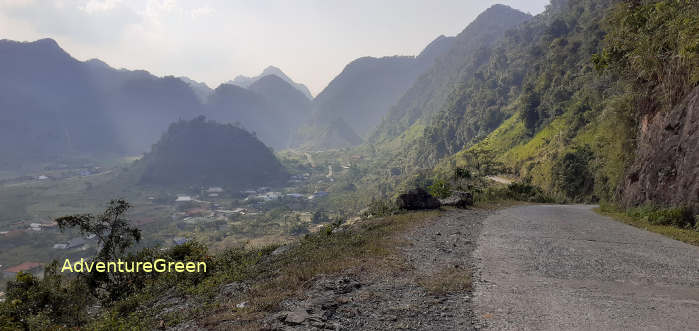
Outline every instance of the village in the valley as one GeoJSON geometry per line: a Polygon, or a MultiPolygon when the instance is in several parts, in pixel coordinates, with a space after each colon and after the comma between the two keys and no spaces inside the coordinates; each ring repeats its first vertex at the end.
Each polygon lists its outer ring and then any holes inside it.
{"type": "MultiPolygon", "coordinates": [[[[194,240],[206,243],[212,250],[235,246],[256,246],[287,241],[296,236],[316,231],[335,218],[325,210],[337,179],[342,178],[361,157],[353,156],[319,165],[308,155],[301,155],[306,164],[297,167],[289,176],[287,184],[282,187],[252,187],[242,190],[228,190],[221,186],[203,187],[182,192],[153,191],[149,192],[129,192],[128,200],[133,206],[128,215],[131,224],[143,231],[142,247],[157,246],[162,249],[194,240]]],[[[61,231],[51,217],[39,216],[35,218],[23,218],[0,223],[0,280],[12,279],[20,271],[41,275],[43,265],[52,260],[90,258],[96,252],[98,243],[94,235],[86,236],[74,231],[61,231]],[[25,257],[19,261],[18,256],[25,257]]],[[[114,176],[114,170],[90,166],[89,167],[54,169],[38,175],[4,179],[0,184],[6,187],[45,187],[79,181],[87,187],[97,186],[104,177],[114,176]]],[[[71,200],[58,205],[70,205],[71,200]]],[[[56,213],[56,217],[65,215],[56,213]]]]}

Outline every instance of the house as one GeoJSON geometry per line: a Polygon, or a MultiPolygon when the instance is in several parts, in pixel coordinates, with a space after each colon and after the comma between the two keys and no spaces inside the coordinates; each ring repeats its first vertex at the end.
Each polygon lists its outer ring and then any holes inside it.
{"type": "Polygon", "coordinates": [[[236,208],[232,210],[229,210],[219,209],[215,211],[216,213],[224,215],[242,214],[244,215],[248,210],[244,208],[236,208]]]}
{"type": "Polygon", "coordinates": [[[322,191],[318,191],[320,192],[316,192],[307,198],[309,199],[310,200],[311,200],[324,197],[328,195],[328,192],[322,191]]]}
{"type": "Polygon", "coordinates": [[[191,196],[183,195],[178,195],[175,201],[176,202],[191,202],[193,200],[191,196]]]}
{"type": "Polygon", "coordinates": [[[50,222],[52,223],[45,223],[41,224],[41,228],[47,230],[57,230],[58,228],[58,224],[54,222],[50,222]]]}
{"type": "Polygon", "coordinates": [[[207,193],[222,193],[224,191],[223,188],[219,187],[210,187],[209,189],[208,187],[207,193]]]}
{"type": "Polygon", "coordinates": [[[70,249],[77,248],[81,247],[86,244],[86,240],[80,237],[79,237],[69,240],[66,244],[66,249],[70,249]]]}
{"type": "Polygon", "coordinates": [[[279,192],[267,192],[267,193],[256,196],[256,198],[264,201],[267,202],[280,199],[282,196],[283,195],[279,192]]]}
{"type": "Polygon", "coordinates": [[[181,245],[187,243],[189,240],[187,238],[181,237],[175,237],[174,239],[173,237],[173,242],[177,245],[181,245]]]}
{"type": "Polygon", "coordinates": [[[3,272],[6,276],[14,277],[17,273],[21,272],[25,272],[29,273],[38,272],[39,270],[42,266],[42,264],[37,262],[23,262],[22,264],[5,269],[3,272]]]}

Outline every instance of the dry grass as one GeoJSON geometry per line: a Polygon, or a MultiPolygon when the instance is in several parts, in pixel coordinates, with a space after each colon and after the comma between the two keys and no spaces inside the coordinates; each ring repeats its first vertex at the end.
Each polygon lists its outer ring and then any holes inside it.
{"type": "Polygon", "coordinates": [[[692,245],[699,246],[699,231],[691,229],[684,229],[669,225],[658,225],[652,224],[646,220],[634,218],[627,215],[622,211],[598,208],[593,209],[601,215],[608,216],[618,221],[649,231],[661,234],[670,238],[684,242],[692,245]]]}
{"type": "Polygon", "coordinates": [[[428,276],[419,277],[417,283],[434,295],[441,295],[469,290],[472,284],[471,272],[465,269],[453,267],[447,267],[428,276]]]}
{"type": "Polygon", "coordinates": [[[296,246],[268,265],[265,272],[266,278],[256,282],[241,301],[249,301],[247,308],[233,312],[241,321],[257,313],[274,311],[283,300],[292,297],[301,297],[314,279],[321,275],[330,275],[353,270],[360,272],[367,271],[384,273],[399,272],[404,268],[403,262],[396,254],[396,248],[403,244],[400,234],[416,225],[427,221],[438,215],[440,211],[429,211],[403,214],[368,220],[354,225],[348,230],[336,233],[330,233],[330,229],[320,231],[305,238],[296,246]]]}

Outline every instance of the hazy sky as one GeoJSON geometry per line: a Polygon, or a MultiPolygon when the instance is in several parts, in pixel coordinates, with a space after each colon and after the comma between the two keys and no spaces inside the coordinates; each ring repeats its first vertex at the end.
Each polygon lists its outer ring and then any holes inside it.
{"type": "Polygon", "coordinates": [[[497,2],[534,14],[542,12],[550,0],[505,0],[501,1],[437,0],[263,0],[235,1],[217,0],[205,1],[165,0],[0,0],[0,38],[27,41],[48,37],[56,39],[64,49],[79,60],[98,58],[117,68],[144,69],[156,75],[186,76],[206,83],[213,87],[238,75],[256,75],[269,65],[278,66],[294,80],[306,84],[315,96],[352,60],[362,56],[414,55],[440,34],[456,35],[481,12],[497,2]]]}

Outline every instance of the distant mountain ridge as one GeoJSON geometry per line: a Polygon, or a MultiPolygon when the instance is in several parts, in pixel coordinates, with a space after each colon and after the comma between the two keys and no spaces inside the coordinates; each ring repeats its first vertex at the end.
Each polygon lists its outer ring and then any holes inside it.
{"type": "Polygon", "coordinates": [[[248,87],[260,79],[266,76],[273,75],[278,77],[285,81],[305,95],[309,99],[314,99],[310,92],[308,88],[303,84],[295,82],[289,77],[280,69],[274,66],[269,66],[265,68],[261,74],[257,76],[251,77],[240,75],[237,76],[232,80],[227,81],[226,84],[231,84],[247,88],[248,87]]]}
{"type": "Polygon", "coordinates": [[[384,115],[407,90],[419,75],[432,65],[436,59],[450,49],[455,38],[441,35],[433,41],[417,56],[361,57],[349,63],[313,101],[313,120],[297,134],[294,144],[298,147],[314,149],[321,149],[353,146],[362,142],[361,136],[368,136],[381,121],[384,115]],[[335,133],[329,133],[333,130],[341,130],[335,133]],[[328,140],[328,135],[335,138],[328,140]]]}
{"type": "MultiPolygon", "coordinates": [[[[179,119],[190,119],[203,115],[228,123],[240,122],[242,126],[255,131],[263,142],[277,149],[288,147],[291,134],[310,113],[310,99],[277,76],[265,77],[241,92],[229,95],[225,104],[221,103],[216,108],[216,91],[185,77],[176,78],[172,76],[157,77],[144,70],[115,69],[98,59],[79,61],[73,58],[52,39],[43,39],[32,42],[0,40],[0,126],[0,153],[5,156],[0,161],[0,169],[23,169],[28,166],[37,166],[45,162],[54,162],[80,157],[97,157],[140,154],[146,152],[171,123],[179,119]]],[[[231,91],[225,88],[221,92],[231,91]]]]}

